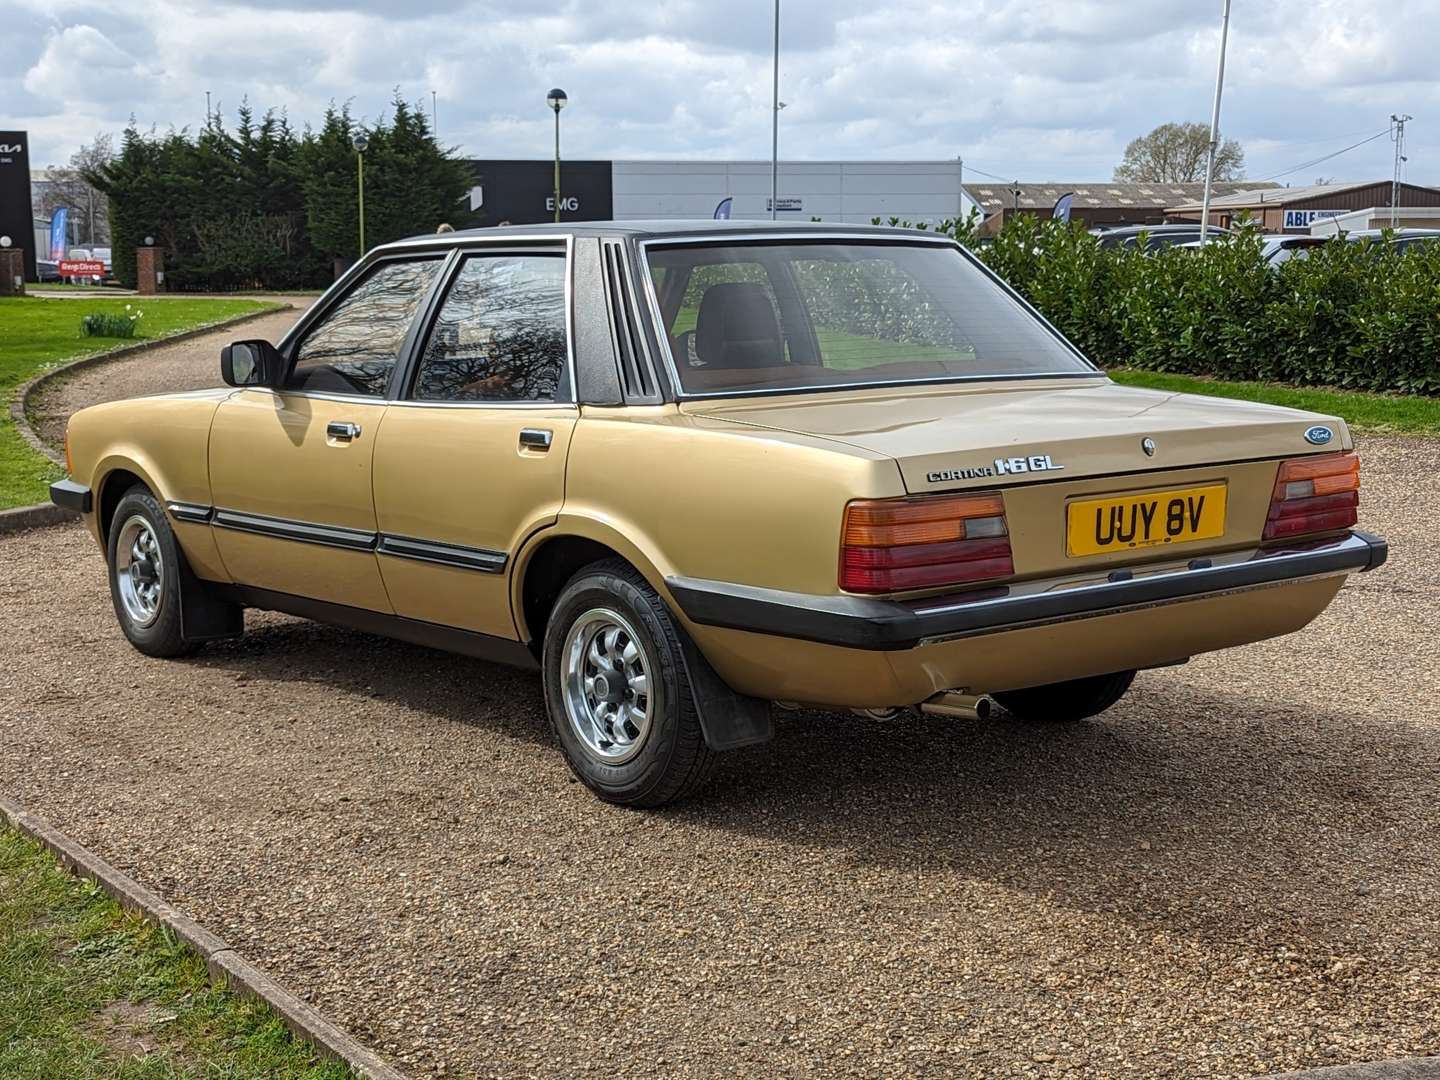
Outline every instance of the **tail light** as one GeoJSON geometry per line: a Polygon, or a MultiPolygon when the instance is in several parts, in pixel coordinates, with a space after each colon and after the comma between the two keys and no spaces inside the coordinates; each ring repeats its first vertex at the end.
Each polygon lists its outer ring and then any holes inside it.
{"type": "Polygon", "coordinates": [[[73,468],[70,444],[68,425],[65,430],[63,442],[64,452],[65,469],[67,476],[73,476],[73,468]]]}
{"type": "Polygon", "coordinates": [[[1280,466],[1263,537],[1270,540],[1341,530],[1356,524],[1359,499],[1359,458],[1354,452],[1312,456],[1283,462],[1280,466]]]}
{"type": "Polygon", "coordinates": [[[1001,494],[980,493],[965,495],[855,501],[847,504],[844,521],[839,581],[841,589],[857,593],[885,593],[965,583],[1009,576],[1015,572],[1001,494]]]}

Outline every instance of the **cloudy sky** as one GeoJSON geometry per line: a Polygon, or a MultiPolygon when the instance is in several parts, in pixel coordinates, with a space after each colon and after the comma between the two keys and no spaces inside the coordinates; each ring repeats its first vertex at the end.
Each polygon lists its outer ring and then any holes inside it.
{"type": "MultiPolygon", "coordinates": [[[[473,157],[546,157],[552,130],[544,92],[557,84],[571,95],[564,122],[567,157],[765,158],[769,157],[771,0],[253,0],[243,3],[187,3],[170,0],[0,0],[0,127],[30,130],[34,166],[58,163],[98,131],[119,131],[132,114],[143,127],[196,127],[204,120],[206,90],[231,114],[240,100],[284,109],[297,125],[317,119],[328,102],[350,100],[359,116],[380,116],[394,88],[426,106],[437,91],[440,137],[473,157]]],[[[1026,180],[1107,178],[1130,138],[1170,119],[1208,120],[1218,39],[1218,0],[782,0],[782,157],[817,159],[951,158],[963,154],[968,167],[1026,180]]],[[[1440,184],[1440,0],[1234,0],[1222,127],[1245,145],[1251,179],[1281,175],[1282,182],[1390,177],[1393,149],[1387,135],[1328,162],[1306,163],[1386,129],[1391,112],[1410,112],[1407,179],[1440,184]]]]}

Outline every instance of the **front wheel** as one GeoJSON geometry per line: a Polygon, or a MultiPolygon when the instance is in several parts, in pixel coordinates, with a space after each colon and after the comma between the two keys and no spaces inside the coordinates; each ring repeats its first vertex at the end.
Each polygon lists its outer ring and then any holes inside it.
{"type": "Polygon", "coordinates": [[[177,657],[193,653],[200,644],[184,636],[181,617],[182,555],[162,506],[147,489],[136,485],[122,496],[112,519],[108,539],[109,578],[113,605],[122,630],[135,649],[153,657],[177,657]]]}
{"type": "Polygon", "coordinates": [[[1101,713],[1117,703],[1128,690],[1136,674],[1132,670],[993,694],[994,699],[1008,711],[1023,720],[1042,723],[1065,723],[1083,720],[1101,713]]]}
{"type": "Polygon", "coordinates": [[[581,569],[560,594],[547,624],[543,650],[543,681],[547,711],[564,755],[575,775],[601,799],[635,807],[657,807],[692,794],[706,783],[716,756],[706,745],[690,690],[677,629],[660,597],[632,567],[620,560],[609,560],[581,569]]]}

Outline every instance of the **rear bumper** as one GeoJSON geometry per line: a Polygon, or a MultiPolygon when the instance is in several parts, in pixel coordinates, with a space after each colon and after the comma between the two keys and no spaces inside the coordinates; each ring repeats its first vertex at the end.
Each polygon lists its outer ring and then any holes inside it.
{"type": "Polygon", "coordinates": [[[92,489],[67,478],[50,484],[50,497],[53,504],[85,514],[91,513],[93,506],[92,489]]]}
{"type": "Polygon", "coordinates": [[[1112,571],[1106,580],[1084,583],[1041,581],[907,601],[840,595],[813,595],[680,577],[667,579],[667,586],[685,617],[697,625],[747,631],[863,650],[905,650],[920,645],[1020,629],[1256,589],[1309,579],[1371,570],[1385,562],[1389,548],[1383,539],[1357,530],[1342,537],[1250,553],[1192,560],[1185,568],[1149,572],[1112,571]]]}

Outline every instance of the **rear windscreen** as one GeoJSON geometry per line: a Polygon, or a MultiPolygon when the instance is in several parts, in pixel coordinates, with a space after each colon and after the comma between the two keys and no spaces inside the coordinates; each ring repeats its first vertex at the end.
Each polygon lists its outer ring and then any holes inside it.
{"type": "Polygon", "coordinates": [[[1094,372],[1091,367],[957,248],[942,244],[790,241],[648,246],[647,256],[661,323],[685,395],[1094,372]]]}

